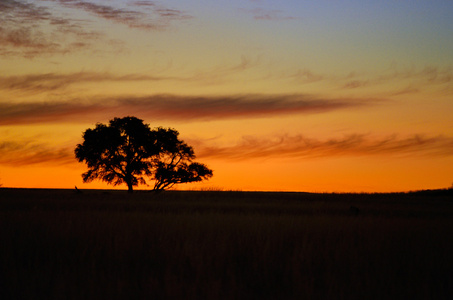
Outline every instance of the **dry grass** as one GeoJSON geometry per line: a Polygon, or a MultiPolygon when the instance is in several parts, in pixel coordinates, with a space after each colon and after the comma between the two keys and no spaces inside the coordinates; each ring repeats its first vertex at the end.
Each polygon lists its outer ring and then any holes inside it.
{"type": "Polygon", "coordinates": [[[453,199],[451,191],[444,191],[409,194],[363,195],[279,193],[215,192],[167,192],[159,194],[140,192],[131,195],[118,191],[84,191],[83,195],[67,190],[28,190],[0,189],[0,299],[265,299],[448,299],[453,291],[453,199]],[[350,210],[351,205],[359,209],[358,215],[350,210]]]}

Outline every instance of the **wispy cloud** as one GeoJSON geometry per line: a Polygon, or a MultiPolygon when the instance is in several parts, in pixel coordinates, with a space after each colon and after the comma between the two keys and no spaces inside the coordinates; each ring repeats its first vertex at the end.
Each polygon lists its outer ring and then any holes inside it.
{"type": "Polygon", "coordinates": [[[140,74],[133,74],[115,75],[111,73],[87,72],[79,72],[66,74],[56,73],[51,73],[33,74],[18,76],[0,76],[0,90],[15,90],[25,92],[42,92],[53,91],[66,88],[71,85],[83,83],[104,82],[121,82],[144,81],[177,80],[181,78],[162,76],[156,76],[140,74]]]}
{"type": "Polygon", "coordinates": [[[37,20],[47,20],[51,18],[51,14],[44,8],[28,2],[19,0],[2,0],[0,3],[0,10],[2,13],[2,21],[15,22],[28,21],[33,22],[37,20]],[[19,20],[15,19],[15,17],[19,17],[19,20]]]}
{"type": "Polygon", "coordinates": [[[287,77],[301,83],[309,83],[318,82],[322,80],[324,80],[328,78],[328,76],[314,72],[310,70],[306,69],[300,69],[295,72],[288,75],[287,77]]]}
{"type": "Polygon", "coordinates": [[[351,80],[353,81],[348,81],[344,86],[344,88],[349,89],[354,89],[367,86],[368,84],[368,82],[363,80],[351,80]]]}
{"type": "Polygon", "coordinates": [[[434,88],[443,93],[453,91],[453,68],[450,67],[427,66],[423,68],[417,68],[413,67],[407,68],[399,68],[395,67],[380,74],[369,75],[361,74],[361,75],[353,73],[344,77],[327,77],[333,82],[337,82],[344,89],[354,89],[365,88],[382,85],[399,83],[398,85],[398,89],[390,92],[390,95],[397,95],[420,92],[429,88],[434,88]]]}
{"type": "MultiPolygon", "coordinates": [[[[253,59],[249,57],[242,56],[240,62],[233,64],[221,64],[202,70],[196,72],[192,74],[189,74],[182,78],[183,80],[188,81],[202,82],[204,84],[215,84],[222,83],[228,80],[233,76],[246,72],[260,66],[261,62],[260,57],[253,59]]],[[[252,76],[247,79],[250,81],[254,80],[252,76]]]]}
{"type": "Polygon", "coordinates": [[[109,44],[106,30],[102,28],[94,28],[94,23],[69,10],[73,9],[86,12],[97,17],[134,28],[149,30],[156,29],[162,30],[168,27],[173,21],[189,19],[189,15],[184,12],[157,4],[153,1],[135,1],[124,7],[116,7],[106,3],[98,4],[93,1],[59,0],[47,0],[30,2],[21,0],[1,0],[0,5],[0,56],[20,56],[31,58],[42,55],[66,54],[71,52],[83,50],[92,50],[94,44],[102,39],[104,47],[109,44]]]}
{"type": "Polygon", "coordinates": [[[242,12],[252,15],[255,20],[273,21],[277,21],[294,20],[299,18],[295,17],[285,14],[283,11],[279,10],[273,10],[262,8],[254,8],[250,9],[241,9],[242,12]]]}
{"type": "Polygon", "coordinates": [[[409,85],[405,87],[403,87],[399,90],[394,92],[392,95],[397,96],[407,94],[412,94],[419,93],[420,91],[420,89],[413,86],[413,85],[409,85]]]}
{"type": "Polygon", "coordinates": [[[80,20],[73,19],[56,14],[41,2],[35,2],[31,3],[26,1],[12,0],[5,0],[0,2],[0,55],[6,56],[15,55],[19,55],[30,58],[40,55],[59,54],[67,53],[89,47],[92,40],[99,38],[100,34],[97,32],[84,29],[80,20]],[[83,37],[83,41],[79,40],[83,37]]]}
{"type": "MultiPolygon", "coordinates": [[[[231,146],[215,146],[215,141],[187,140],[195,149],[198,157],[203,159],[210,158],[235,161],[265,159],[288,159],[319,158],[345,156],[393,156],[397,157],[408,156],[453,156],[453,137],[439,136],[428,137],[421,135],[417,135],[401,138],[395,135],[381,138],[373,137],[369,135],[356,134],[342,137],[323,140],[308,138],[302,135],[266,137],[243,137],[241,141],[231,146]]],[[[58,165],[66,165],[75,163],[73,147],[64,147],[30,141],[1,141],[0,146],[0,165],[11,166],[19,166],[45,164],[58,165]]]]}
{"type": "Polygon", "coordinates": [[[291,136],[287,135],[260,138],[256,137],[244,137],[239,142],[234,145],[228,146],[218,146],[198,140],[190,141],[194,145],[198,156],[201,158],[215,158],[229,160],[242,160],[276,158],[307,158],[341,156],[398,155],[430,155],[449,156],[453,155],[453,137],[438,136],[428,137],[421,135],[414,135],[409,137],[401,138],[395,135],[387,137],[379,138],[361,134],[354,134],[338,138],[334,138],[322,140],[305,137],[304,135],[295,135],[291,136]]]}
{"type": "Polygon", "coordinates": [[[65,148],[56,148],[46,144],[27,141],[23,141],[19,142],[15,141],[2,141],[0,144],[0,165],[13,166],[18,166],[42,164],[62,165],[74,163],[75,161],[73,151],[73,149],[65,148]]]}
{"type": "Polygon", "coordinates": [[[381,91],[389,96],[422,92],[426,90],[433,89],[445,94],[453,92],[453,67],[449,66],[442,67],[434,66],[426,66],[423,68],[417,68],[413,67],[407,68],[400,68],[394,67],[381,73],[370,73],[350,72],[343,74],[336,75],[325,73],[321,73],[305,68],[284,72],[276,75],[275,77],[283,78],[294,81],[301,84],[322,83],[326,83],[340,90],[350,90],[355,89],[359,90],[372,89],[379,87],[381,91]]]}
{"type": "Polygon", "coordinates": [[[345,109],[351,109],[375,105],[380,101],[373,99],[321,99],[308,95],[254,95],[220,96],[198,96],[158,95],[143,97],[133,97],[99,98],[89,101],[76,100],[64,102],[0,103],[0,125],[63,122],[72,122],[91,121],[115,115],[134,115],[144,118],[178,120],[209,120],[260,117],[269,117],[281,115],[319,113],[345,109]]]}
{"type": "Polygon", "coordinates": [[[106,3],[100,4],[86,1],[72,0],[54,0],[66,7],[80,9],[104,19],[114,22],[124,24],[131,28],[148,29],[163,29],[167,27],[171,21],[188,19],[192,17],[182,11],[165,7],[161,5],[156,4],[155,1],[137,1],[129,3],[128,7],[116,7],[104,4],[106,3]]]}
{"type": "Polygon", "coordinates": [[[388,80],[403,79],[419,79],[424,81],[428,83],[439,84],[453,83],[453,67],[450,66],[441,68],[436,66],[425,66],[424,68],[418,69],[414,67],[406,68],[399,68],[395,67],[386,74],[381,75],[378,79],[384,81],[388,80]]]}
{"type": "Polygon", "coordinates": [[[51,18],[51,14],[47,10],[32,3],[12,0],[5,0],[0,2],[0,20],[1,24],[0,31],[0,54],[4,54],[11,51],[7,48],[10,46],[15,48],[19,47],[31,50],[54,49],[57,45],[48,41],[47,40],[42,32],[31,26],[31,24],[43,21],[47,21],[51,18]]]}
{"type": "Polygon", "coordinates": [[[11,90],[29,93],[36,93],[52,91],[68,88],[69,86],[86,83],[92,83],[111,82],[118,83],[122,82],[126,83],[144,81],[142,82],[169,81],[198,82],[205,84],[222,82],[232,75],[236,75],[259,65],[259,59],[252,60],[246,57],[241,57],[241,61],[233,65],[221,65],[204,70],[195,72],[191,74],[165,75],[173,70],[162,70],[155,73],[157,75],[136,73],[122,74],[114,74],[110,72],[89,72],[59,73],[42,73],[28,74],[17,76],[0,76],[0,90],[11,90]]]}

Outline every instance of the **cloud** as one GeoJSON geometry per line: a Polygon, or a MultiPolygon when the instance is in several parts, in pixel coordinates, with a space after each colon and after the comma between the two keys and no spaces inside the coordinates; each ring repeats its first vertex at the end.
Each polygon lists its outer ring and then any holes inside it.
{"type": "Polygon", "coordinates": [[[453,155],[453,138],[444,136],[426,137],[422,135],[416,135],[404,138],[399,138],[395,135],[389,137],[379,138],[374,138],[368,135],[358,134],[354,134],[339,138],[335,138],[324,140],[309,138],[302,135],[298,135],[290,136],[286,135],[276,136],[271,138],[244,137],[239,142],[231,146],[222,146],[210,145],[198,140],[191,141],[197,153],[200,158],[214,158],[226,160],[241,160],[275,158],[308,158],[342,156],[396,155],[432,155],[449,156],[453,155]]]}
{"type": "Polygon", "coordinates": [[[197,96],[159,95],[139,97],[98,98],[91,101],[74,100],[65,102],[0,103],[0,125],[69,122],[91,122],[115,115],[135,115],[142,118],[165,119],[181,121],[198,120],[211,120],[262,117],[269,117],[281,115],[319,113],[345,109],[352,109],[376,104],[379,100],[369,99],[319,99],[309,95],[298,94],[294,95],[254,95],[220,96],[197,96]]]}
{"type": "Polygon", "coordinates": [[[48,41],[45,35],[40,31],[35,29],[23,27],[21,28],[12,28],[9,30],[0,30],[0,50],[0,54],[5,54],[12,53],[12,51],[8,51],[6,46],[10,46],[14,48],[22,48],[24,51],[24,56],[30,57],[34,56],[39,53],[44,52],[50,52],[54,53],[57,52],[62,51],[60,44],[53,42],[48,41]]]}
{"type": "Polygon", "coordinates": [[[379,87],[381,91],[386,91],[386,95],[390,96],[419,93],[429,89],[438,91],[444,94],[450,94],[453,90],[453,67],[449,66],[442,67],[434,66],[426,66],[423,68],[415,68],[417,67],[404,68],[392,67],[391,69],[378,73],[370,73],[350,72],[346,74],[335,75],[331,74],[321,74],[308,69],[299,69],[295,71],[283,73],[280,78],[287,78],[303,84],[319,82],[323,81],[334,85],[339,89],[345,90],[362,89],[375,89],[379,87]]]}
{"type": "Polygon", "coordinates": [[[242,9],[240,10],[248,14],[252,15],[255,20],[274,21],[278,21],[293,20],[298,19],[297,17],[289,16],[290,15],[285,15],[283,11],[279,10],[272,10],[261,8],[255,8],[251,9],[242,9]]]}
{"type": "Polygon", "coordinates": [[[15,56],[20,55],[28,58],[32,58],[39,55],[63,54],[89,47],[91,45],[91,41],[99,38],[101,34],[83,28],[82,21],[61,15],[55,14],[55,12],[47,7],[42,5],[44,1],[31,3],[25,1],[9,0],[0,1],[0,55],[5,56],[15,56]],[[79,42],[82,37],[84,42],[79,42]]]}
{"type": "MultiPolygon", "coordinates": [[[[181,77],[180,79],[186,81],[194,81],[201,82],[205,85],[206,84],[217,84],[228,80],[229,76],[233,75],[237,75],[241,73],[252,69],[258,67],[261,63],[260,57],[253,59],[245,56],[241,56],[241,61],[232,65],[228,64],[220,64],[211,68],[199,71],[193,74],[190,74],[185,77],[181,77]]],[[[253,78],[249,77],[248,80],[253,80],[253,78]]]]}
{"type": "Polygon", "coordinates": [[[49,145],[40,143],[34,143],[30,141],[24,141],[20,142],[12,141],[4,141],[0,143],[0,165],[13,166],[18,166],[42,164],[63,165],[74,163],[75,161],[73,149],[65,148],[54,148],[49,145]]]}
{"type": "Polygon", "coordinates": [[[35,22],[47,21],[51,18],[51,14],[47,10],[32,3],[11,0],[0,1],[0,20],[1,24],[0,31],[0,53],[3,53],[7,51],[6,47],[8,46],[25,48],[29,50],[41,50],[49,48],[54,48],[58,45],[47,40],[42,32],[37,28],[32,26],[35,22]]]}
{"type": "Polygon", "coordinates": [[[101,41],[104,49],[106,45],[116,46],[107,39],[108,33],[104,28],[95,29],[96,23],[87,18],[83,19],[81,14],[73,10],[84,11],[99,18],[128,26],[130,28],[149,29],[157,29],[161,30],[166,28],[174,21],[188,19],[192,17],[182,11],[155,4],[153,1],[136,1],[123,8],[105,4],[97,4],[91,1],[61,0],[46,0],[33,2],[18,0],[1,0],[0,5],[0,56],[21,56],[29,58],[45,55],[65,54],[82,50],[93,50],[94,44],[101,41]]]}
{"type": "MultiPolygon", "coordinates": [[[[428,137],[421,135],[417,135],[401,138],[395,135],[387,137],[379,138],[361,134],[354,134],[338,138],[323,140],[309,138],[302,135],[282,135],[269,138],[249,137],[244,137],[237,144],[229,146],[222,146],[212,145],[216,141],[186,140],[189,144],[193,145],[198,157],[204,159],[209,158],[238,161],[262,159],[296,159],[347,156],[377,156],[381,155],[392,156],[453,156],[453,137],[439,136],[428,137]]],[[[74,152],[74,147],[63,147],[53,146],[49,144],[30,141],[1,141],[0,146],[0,165],[11,166],[38,165],[38,164],[67,165],[75,163],[74,152]]]]}
{"type": "Polygon", "coordinates": [[[410,68],[393,67],[388,70],[377,73],[370,72],[368,73],[352,71],[342,74],[338,74],[320,73],[316,71],[305,68],[289,69],[283,72],[274,74],[272,78],[281,79],[287,79],[300,84],[325,83],[336,87],[336,89],[348,91],[356,89],[369,89],[376,93],[377,88],[381,91],[383,95],[392,96],[413,93],[419,93],[428,90],[438,91],[443,94],[451,94],[453,90],[453,67],[448,65],[443,67],[433,66],[426,66],[423,68],[410,67],[410,68]]]}
{"type": "Polygon", "coordinates": [[[114,75],[110,73],[86,72],[80,72],[76,73],[63,74],[59,73],[53,73],[33,74],[18,76],[0,76],[0,90],[14,90],[26,92],[41,92],[52,91],[66,88],[71,85],[83,83],[104,82],[121,82],[144,81],[154,81],[179,79],[175,77],[155,76],[139,74],[114,75]]]}
{"type": "Polygon", "coordinates": [[[16,23],[24,21],[30,21],[34,22],[36,20],[48,20],[52,15],[44,8],[28,2],[17,0],[2,0],[0,3],[0,10],[2,13],[2,19],[5,21],[14,22],[16,23]],[[15,18],[19,17],[19,19],[15,18]]]}
{"type": "Polygon", "coordinates": [[[412,93],[418,93],[430,88],[433,88],[443,93],[447,93],[451,94],[453,90],[453,69],[450,65],[442,68],[435,66],[426,66],[423,68],[418,68],[412,67],[404,69],[395,67],[386,73],[367,80],[367,84],[374,85],[399,82],[401,86],[406,86],[393,92],[393,94],[398,95],[412,93]]]}
{"type": "Polygon", "coordinates": [[[436,66],[426,66],[422,69],[418,69],[414,67],[403,69],[395,67],[390,72],[379,77],[378,80],[386,81],[400,79],[417,79],[422,81],[426,83],[435,84],[448,84],[453,82],[453,68],[450,66],[441,68],[436,66]]]}
{"type": "Polygon", "coordinates": [[[122,7],[116,7],[103,4],[98,4],[91,2],[75,0],[54,0],[66,7],[80,9],[104,19],[117,23],[124,24],[131,28],[148,29],[163,29],[167,27],[171,21],[188,19],[192,17],[182,11],[168,8],[157,4],[153,1],[136,1],[129,4],[130,9],[122,7]],[[139,10],[133,9],[135,7],[139,7],[139,10]]]}
{"type": "Polygon", "coordinates": [[[359,80],[351,80],[353,81],[348,81],[344,86],[344,88],[349,89],[354,89],[364,87],[368,85],[368,83],[367,81],[359,80]]]}
{"type": "Polygon", "coordinates": [[[391,95],[400,96],[398,95],[412,94],[419,93],[420,91],[420,89],[415,87],[411,85],[404,87],[398,91],[395,92],[391,95]]]}
{"type": "MultiPolygon", "coordinates": [[[[126,74],[114,74],[107,72],[86,72],[64,73],[40,73],[15,76],[0,76],[0,90],[10,90],[34,93],[54,91],[67,88],[72,85],[85,83],[116,82],[123,82],[127,83],[132,82],[147,81],[152,82],[165,80],[191,82],[202,82],[203,84],[216,83],[225,79],[231,75],[246,71],[259,65],[259,59],[253,60],[243,56],[238,64],[230,65],[221,65],[203,71],[199,71],[193,74],[180,75],[176,76],[154,75],[134,73],[126,74]]],[[[162,69],[159,73],[165,72],[162,69]]]]}
{"type": "Polygon", "coordinates": [[[131,5],[137,6],[142,7],[140,6],[147,7],[155,7],[156,5],[157,4],[153,2],[155,1],[135,1],[131,2],[131,5]]]}
{"type": "Polygon", "coordinates": [[[307,69],[299,69],[294,73],[289,75],[288,77],[292,79],[294,79],[298,82],[305,83],[311,83],[318,82],[327,78],[327,76],[325,75],[319,74],[314,72],[307,69]]]}

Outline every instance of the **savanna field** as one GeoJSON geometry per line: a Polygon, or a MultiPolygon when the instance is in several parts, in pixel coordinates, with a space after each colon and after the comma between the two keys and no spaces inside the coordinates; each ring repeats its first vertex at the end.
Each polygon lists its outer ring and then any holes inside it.
{"type": "Polygon", "coordinates": [[[80,191],[68,190],[11,189],[0,189],[0,299],[450,299],[453,292],[453,190],[445,190],[390,194],[327,194],[203,191],[168,191],[160,193],[89,190],[80,191]]]}

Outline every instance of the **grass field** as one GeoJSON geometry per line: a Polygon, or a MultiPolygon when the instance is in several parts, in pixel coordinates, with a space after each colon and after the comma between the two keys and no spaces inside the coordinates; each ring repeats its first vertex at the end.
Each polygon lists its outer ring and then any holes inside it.
{"type": "Polygon", "coordinates": [[[70,190],[33,190],[0,188],[0,299],[450,299],[453,292],[453,190],[447,190],[400,194],[331,194],[232,192],[183,192],[175,191],[159,193],[87,190],[80,193],[70,190]]]}

